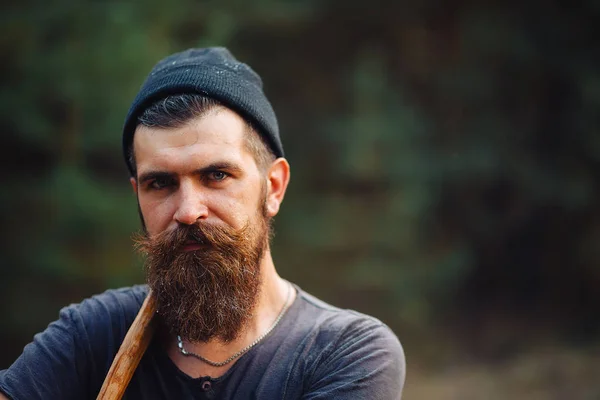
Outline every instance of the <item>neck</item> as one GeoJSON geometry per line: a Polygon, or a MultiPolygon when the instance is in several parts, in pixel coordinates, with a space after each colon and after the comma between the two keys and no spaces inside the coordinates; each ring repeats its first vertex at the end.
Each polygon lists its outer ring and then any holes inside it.
{"type": "MultiPolygon", "coordinates": [[[[289,306],[295,298],[295,291],[291,285],[278,276],[274,266],[270,251],[267,249],[261,262],[261,286],[253,314],[248,321],[241,334],[231,342],[225,342],[217,338],[204,342],[197,343],[182,341],[186,351],[198,354],[212,361],[220,362],[225,360],[251,344],[267,332],[273,325],[282,310],[287,300],[289,306]]],[[[217,377],[222,375],[234,364],[235,360],[221,367],[215,367],[201,361],[194,357],[184,356],[178,349],[176,336],[168,335],[167,340],[167,351],[170,357],[180,370],[194,378],[205,376],[217,377]]]]}

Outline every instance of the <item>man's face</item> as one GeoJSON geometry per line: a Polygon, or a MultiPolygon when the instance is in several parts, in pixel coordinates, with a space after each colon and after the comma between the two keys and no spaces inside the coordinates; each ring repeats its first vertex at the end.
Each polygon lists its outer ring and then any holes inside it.
{"type": "Polygon", "coordinates": [[[277,211],[284,192],[278,193],[281,169],[285,170],[283,192],[287,183],[287,168],[277,161],[268,172],[261,172],[246,145],[247,128],[244,121],[235,113],[225,108],[217,108],[177,129],[166,129],[139,127],[133,137],[138,176],[132,182],[137,193],[140,207],[148,234],[136,241],[148,256],[146,266],[148,283],[157,297],[159,312],[172,332],[192,341],[207,341],[216,336],[225,341],[235,339],[252,313],[259,292],[261,280],[260,264],[268,243],[269,220],[277,211]]]}
{"type": "Polygon", "coordinates": [[[176,228],[178,224],[191,225],[198,221],[214,224],[223,224],[235,229],[240,229],[254,217],[262,206],[259,201],[264,200],[266,177],[259,171],[253,156],[245,147],[247,131],[244,120],[231,110],[219,107],[179,128],[165,129],[139,126],[134,135],[135,158],[137,167],[137,181],[135,187],[147,231],[150,236],[176,228]]]}

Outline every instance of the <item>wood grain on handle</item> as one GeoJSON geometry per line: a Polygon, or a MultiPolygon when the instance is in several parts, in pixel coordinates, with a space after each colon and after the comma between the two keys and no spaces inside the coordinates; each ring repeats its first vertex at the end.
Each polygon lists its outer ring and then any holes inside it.
{"type": "Polygon", "coordinates": [[[121,399],[139,363],[151,340],[155,329],[156,322],[154,317],[156,309],[156,301],[151,290],[150,290],[133,323],[129,329],[124,339],[104,381],[103,385],[98,395],[97,400],[116,400],[121,399]]]}

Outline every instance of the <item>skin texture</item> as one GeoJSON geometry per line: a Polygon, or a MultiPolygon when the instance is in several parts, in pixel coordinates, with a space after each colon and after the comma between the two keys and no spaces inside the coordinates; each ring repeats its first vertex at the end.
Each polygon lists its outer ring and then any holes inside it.
{"type": "MultiPolygon", "coordinates": [[[[252,155],[245,146],[246,125],[241,117],[229,109],[220,107],[190,121],[182,127],[171,129],[152,128],[139,126],[134,135],[134,149],[137,166],[137,177],[131,179],[131,184],[137,196],[147,231],[150,236],[176,229],[180,224],[191,225],[200,222],[228,226],[236,230],[254,222],[261,215],[264,198],[266,216],[271,218],[278,214],[290,177],[289,163],[283,158],[276,159],[265,173],[261,173],[252,155]]],[[[198,343],[185,343],[186,349],[215,361],[222,361],[254,341],[258,337],[268,330],[283,306],[290,286],[277,275],[269,247],[260,262],[261,285],[255,310],[245,331],[234,341],[225,343],[216,339],[198,343]]],[[[175,338],[171,335],[165,339],[165,347],[173,362],[185,373],[193,377],[208,376],[217,377],[225,373],[232,364],[221,367],[212,367],[191,357],[184,357],[177,351],[175,338]]]]}

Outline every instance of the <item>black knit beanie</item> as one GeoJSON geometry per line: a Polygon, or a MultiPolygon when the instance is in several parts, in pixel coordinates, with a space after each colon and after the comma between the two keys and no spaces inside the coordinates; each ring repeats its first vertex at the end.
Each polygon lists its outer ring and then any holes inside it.
{"type": "Polygon", "coordinates": [[[138,118],[151,104],[160,99],[172,95],[198,93],[215,99],[252,122],[277,157],[284,157],[282,144],[279,135],[278,123],[273,109],[262,90],[262,82],[260,76],[247,65],[236,60],[227,49],[220,47],[191,49],[171,55],[157,63],[150,73],[133,102],[126,118],[123,130],[123,151],[130,174],[134,176],[134,170],[129,158],[134,132],[138,124],[138,118]]]}

